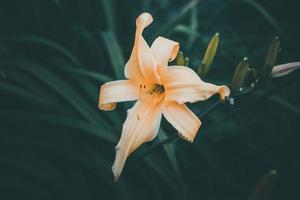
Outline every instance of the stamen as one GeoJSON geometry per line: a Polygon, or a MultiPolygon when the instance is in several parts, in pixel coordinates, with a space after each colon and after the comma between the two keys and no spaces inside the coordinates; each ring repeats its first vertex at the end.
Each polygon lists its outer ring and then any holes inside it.
{"type": "Polygon", "coordinates": [[[137,114],[137,118],[139,122],[141,119],[142,118],[138,115],[140,114],[137,114]]]}
{"type": "Polygon", "coordinates": [[[146,89],[148,85],[142,84],[139,85],[140,89],[140,100],[143,100],[149,96],[149,95],[153,97],[150,98],[155,98],[159,100],[161,100],[164,95],[161,95],[164,93],[164,89],[163,85],[156,84],[156,85],[149,87],[151,88],[146,89]]]}

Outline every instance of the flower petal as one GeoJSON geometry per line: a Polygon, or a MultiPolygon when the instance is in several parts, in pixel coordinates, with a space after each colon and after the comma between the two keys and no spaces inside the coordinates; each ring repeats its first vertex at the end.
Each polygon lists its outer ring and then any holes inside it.
{"type": "Polygon", "coordinates": [[[165,91],[165,101],[176,101],[179,103],[183,103],[188,102],[192,103],[197,101],[201,101],[205,100],[209,98],[214,94],[219,93],[222,100],[224,100],[226,96],[229,96],[230,92],[229,88],[225,85],[219,86],[202,81],[198,75],[191,69],[187,67],[181,66],[170,66],[164,69],[162,74],[165,91]]]}
{"type": "Polygon", "coordinates": [[[136,149],[145,142],[150,141],[157,135],[159,128],[162,114],[161,113],[161,105],[159,104],[153,105],[149,99],[144,101],[139,100],[128,112],[127,117],[124,123],[121,137],[116,147],[116,154],[114,163],[112,167],[113,175],[117,181],[121,173],[125,164],[127,157],[136,149]]]}
{"type": "Polygon", "coordinates": [[[271,77],[274,78],[279,77],[290,74],[292,72],[297,69],[300,69],[300,62],[291,62],[293,63],[288,63],[275,66],[272,71],[271,73],[271,77]]]}
{"type": "Polygon", "coordinates": [[[162,108],[164,117],[177,129],[180,135],[181,136],[185,139],[191,142],[193,142],[195,136],[199,129],[201,125],[201,122],[197,116],[184,104],[180,104],[176,102],[165,102],[162,108]]]}
{"type": "Polygon", "coordinates": [[[117,80],[119,81],[114,81],[108,82],[102,85],[100,89],[99,102],[99,109],[104,110],[113,110],[116,106],[116,102],[130,101],[138,99],[140,94],[138,89],[131,81],[127,80],[117,80]]]}
{"type": "Polygon", "coordinates": [[[178,53],[179,49],[179,43],[168,39],[163,37],[157,37],[151,46],[151,49],[156,60],[159,64],[159,66],[165,67],[163,66],[168,66],[168,62],[173,61],[176,57],[178,53]]]}
{"type": "Polygon", "coordinates": [[[151,84],[160,83],[160,79],[159,75],[157,71],[157,67],[158,63],[155,60],[150,48],[144,39],[142,35],[144,29],[151,24],[153,20],[152,16],[148,13],[142,13],[136,20],[136,28],[135,39],[133,49],[130,58],[125,67],[125,77],[136,82],[139,84],[145,84],[145,82],[151,84]]]}

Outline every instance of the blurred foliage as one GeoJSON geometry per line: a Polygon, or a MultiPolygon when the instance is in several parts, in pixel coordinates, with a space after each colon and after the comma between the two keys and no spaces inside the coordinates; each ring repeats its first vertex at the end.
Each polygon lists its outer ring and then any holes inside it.
{"type": "Polygon", "coordinates": [[[273,170],[263,176],[256,185],[255,187],[248,197],[248,200],[266,200],[270,198],[271,192],[274,184],[277,177],[277,171],[275,170],[273,170]]]}
{"type": "MultiPolygon", "coordinates": [[[[297,61],[300,53],[299,38],[300,33],[298,12],[299,2],[295,0],[280,1],[224,0],[181,1],[177,0],[86,0],[47,0],[43,1],[31,0],[3,0],[0,4],[0,161],[0,189],[1,199],[179,199],[200,199],[204,200],[223,199],[246,199],[255,184],[266,172],[275,169],[279,174],[270,199],[299,199],[298,184],[299,167],[300,97],[298,93],[300,73],[296,72],[286,77],[270,80],[252,94],[243,95],[235,99],[235,106],[231,107],[224,105],[219,106],[202,119],[203,125],[193,144],[180,140],[165,144],[143,157],[138,157],[154,143],[165,140],[177,132],[164,121],[157,139],[144,145],[130,157],[119,182],[114,184],[110,167],[114,158],[114,146],[118,140],[129,103],[119,104],[116,110],[111,112],[105,112],[97,110],[99,86],[106,81],[123,78],[123,66],[129,57],[133,43],[136,17],[143,11],[148,11],[154,16],[154,22],[145,32],[145,37],[149,42],[159,35],[178,41],[185,56],[189,58],[189,66],[195,69],[202,63],[202,57],[213,33],[220,33],[219,47],[210,71],[205,80],[220,84],[230,84],[236,65],[246,55],[249,59],[250,68],[260,70],[270,43],[276,34],[280,37],[282,50],[278,56],[278,63],[297,61]]],[[[190,105],[194,112],[199,115],[212,104],[214,97],[211,101],[190,105]]]]}

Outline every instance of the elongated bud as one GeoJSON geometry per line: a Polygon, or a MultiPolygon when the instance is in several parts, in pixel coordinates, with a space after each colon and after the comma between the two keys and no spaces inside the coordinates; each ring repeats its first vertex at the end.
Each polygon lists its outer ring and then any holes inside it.
{"type": "Polygon", "coordinates": [[[189,64],[189,58],[187,57],[186,56],[184,60],[185,60],[184,66],[187,66],[188,68],[189,64]]]}
{"type": "Polygon", "coordinates": [[[288,63],[275,66],[272,70],[271,75],[272,79],[273,78],[284,76],[289,74],[295,70],[298,69],[300,69],[300,62],[291,62],[293,63],[288,63]]]}
{"type": "Polygon", "coordinates": [[[184,57],[184,55],[182,51],[179,51],[176,58],[176,65],[179,66],[184,66],[188,67],[189,65],[189,59],[188,57],[184,57]]]}
{"type": "Polygon", "coordinates": [[[239,64],[236,68],[235,72],[232,79],[231,87],[231,91],[234,93],[238,92],[241,87],[243,84],[246,78],[248,73],[249,73],[249,63],[247,58],[245,57],[239,64]]]}
{"type": "Polygon", "coordinates": [[[274,65],[275,65],[279,51],[280,51],[280,43],[279,38],[280,37],[276,36],[271,43],[268,50],[264,65],[260,72],[258,79],[258,82],[264,82],[268,79],[270,75],[274,65]]]}
{"type": "Polygon", "coordinates": [[[182,51],[179,51],[176,58],[176,65],[179,66],[184,66],[185,62],[185,59],[182,51]]]}
{"type": "Polygon", "coordinates": [[[198,75],[202,78],[209,72],[210,68],[216,54],[217,48],[218,48],[219,40],[219,33],[216,33],[212,38],[206,50],[202,63],[199,67],[197,71],[198,75]]]}
{"type": "Polygon", "coordinates": [[[269,199],[275,182],[278,174],[276,170],[273,170],[263,176],[258,182],[253,190],[248,197],[248,200],[267,200],[269,199]]]}

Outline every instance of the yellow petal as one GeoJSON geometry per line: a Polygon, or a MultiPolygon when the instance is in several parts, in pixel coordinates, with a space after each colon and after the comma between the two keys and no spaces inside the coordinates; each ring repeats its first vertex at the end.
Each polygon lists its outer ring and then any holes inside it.
{"type": "Polygon", "coordinates": [[[136,31],[134,44],[132,52],[130,58],[125,67],[125,77],[138,83],[139,84],[144,84],[145,82],[151,84],[160,83],[160,77],[157,71],[157,67],[158,63],[155,60],[150,48],[144,39],[142,35],[143,31],[147,26],[151,24],[153,20],[152,16],[148,13],[142,13],[136,20],[136,31]]]}
{"type": "Polygon", "coordinates": [[[179,43],[176,42],[163,37],[159,37],[155,39],[151,46],[151,49],[156,60],[159,64],[159,66],[168,66],[168,62],[173,61],[176,57],[178,53],[179,49],[179,43]]]}
{"type": "Polygon", "coordinates": [[[100,89],[99,102],[99,109],[104,110],[111,110],[115,108],[116,106],[116,102],[130,101],[138,99],[140,94],[138,89],[131,81],[127,80],[117,80],[119,81],[114,81],[108,82],[102,85],[100,89]]]}
{"type": "Polygon", "coordinates": [[[177,129],[181,136],[183,138],[191,142],[193,142],[195,136],[199,129],[201,125],[201,122],[195,114],[184,104],[180,104],[176,102],[165,102],[163,106],[162,107],[164,117],[177,129]]]}
{"type": "Polygon", "coordinates": [[[229,89],[226,85],[219,86],[202,81],[198,75],[191,69],[187,67],[181,66],[170,66],[164,69],[162,74],[165,91],[165,101],[176,101],[179,103],[183,103],[188,102],[192,103],[197,101],[201,101],[205,100],[209,98],[214,94],[219,93],[222,100],[231,93],[229,89]]]}
{"type": "Polygon", "coordinates": [[[127,157],[136,149],[145,142],[150,141],[157,135],[159,129],[161,118],[161,105],[157,104],[153,105],[151,99],[147,99],[144,101],[140,101],[142,100],[137,101],[133,108],[128,111],[127,117],[124,123],[121,137],[116,148],[116,154],[114,163],[112,167],[113,175],[117,181],[121,173],[125,164],[127,157]]]}

